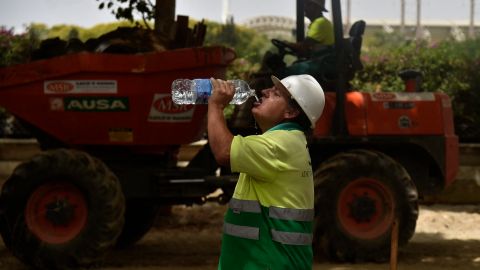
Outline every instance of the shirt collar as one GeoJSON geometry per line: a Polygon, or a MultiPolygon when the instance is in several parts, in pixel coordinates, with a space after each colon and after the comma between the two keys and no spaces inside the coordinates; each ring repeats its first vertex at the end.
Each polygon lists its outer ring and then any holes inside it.
{"type": "Polygon", "coordinates": [[[283,122],[285,123],[281,123],[273,127],[268,130],[267,131],[267,132],[271,131],[280,130],[288,130],[286,131],[296,130],[303,131],[302,127],[298,124],[293,122],[283,122]]]}

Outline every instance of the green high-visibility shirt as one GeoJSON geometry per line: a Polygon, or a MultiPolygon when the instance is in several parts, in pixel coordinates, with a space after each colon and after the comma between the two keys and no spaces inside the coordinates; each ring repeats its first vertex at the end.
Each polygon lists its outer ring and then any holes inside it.
{"type": "Polygon", "coordinates": [[[333,45],[334,43],[334,37],[333,26],[331,22],[327,19],[324,17],[320,17],[316,19],[309,25],[307,33],[307,37],[308,37],[317,41],[321,44],[324,45],[333,45]]]}
{"type": "Polygon", "coordinates": [[[235,136],[231,145],[230,160],[232,171],[241,172],[225,218],[221,252],[218,269],[229,270],[252,270],[256,269],[295,270],[312,269],[313,255],[311,244],[312,238],[314,195],[313,178],[310,157],[305,136],[299,125],[292,123],[285,123],[276,126],[261,135],[243,137],[235,136]]]}

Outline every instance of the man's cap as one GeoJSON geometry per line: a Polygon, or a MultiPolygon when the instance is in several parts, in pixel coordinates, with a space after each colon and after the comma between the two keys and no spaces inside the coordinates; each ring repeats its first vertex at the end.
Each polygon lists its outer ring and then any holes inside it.
{"type": "Polygon", "coordinates": [[[307,0],[307,2],[310,2],[320,6],[321,7],[323,12],[328,12],[328,11],[325,7],[325,0],[307,0]]]}

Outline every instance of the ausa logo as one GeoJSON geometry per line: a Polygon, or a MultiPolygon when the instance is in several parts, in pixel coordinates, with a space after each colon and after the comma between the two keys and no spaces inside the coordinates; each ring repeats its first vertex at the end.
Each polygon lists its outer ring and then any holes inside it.
{"type": "Polygon", "coordinates": [[[116,112],[129,111],[129,101],[127,97],[65,97],[64,100],[64,107],[65,111],[72,111],[95,112],[116,112]]]}

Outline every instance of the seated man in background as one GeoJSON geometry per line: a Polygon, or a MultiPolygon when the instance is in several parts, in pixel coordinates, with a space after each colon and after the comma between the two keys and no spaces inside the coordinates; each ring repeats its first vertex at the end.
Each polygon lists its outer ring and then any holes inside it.
{"type": "Polygon", "coordinates": [[[325,0],[306,0],[304,12],[306,17],[312,22],[309,24],[305,40],[298,42],[289,42],[272,39],[272,43],[278,47],[279,51],[276,53],[269,51],[265,54],[262,65],[261,71],[271,70],[275,74],[282,77],[294,74],[301,74],[306,72],[294,73],[285,72],[286,65],[283,59],[286,53],[296,55],[299,61],[300,59],[305,60],[327,52],[333,48],[334,38],[333,25],[327,18],[323,16],[323,12],[326,12],[325,5],[325,0]]]}
{"type": "Polygon", "coordinates": [[[250,82],[257,90],[271,86],[270,75],[274,75],[278,77],[286,77],[292,75],[305,74],[309,74],[315,78],[322,86],[328,86],[336,71],[335,67],[334,40],[334,32],[332,23],[322,14],[327,11],[325,8],[325,0],[305,0],[304,14],[311,22],[308,28],[305,40],[298,42],[289,42],[272,39],[272,43],[278,48],[278,52],[267,51],[263,58],[261,66],[259,71],[251,76],[250,82]],[[294,55],[297,58],[291,63],[287,63],[291,59],[284,60],[286,54],[294,55]]]}
{"type": "Polygon", "coordinates": [[[328,12],[325,8],[325,0],[307,0],[305,3],[305,15],[311,22],[308,28],[306,38],[304,41],[296,43],[288,43],[298,51],[299,55],[307,55],[326,46],[332,46],[334,43],[334,38],[333,25],[327,18],[323,16],[323,12],[328,12]]]}

